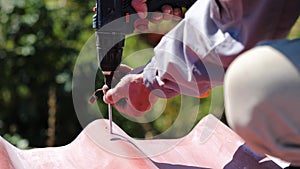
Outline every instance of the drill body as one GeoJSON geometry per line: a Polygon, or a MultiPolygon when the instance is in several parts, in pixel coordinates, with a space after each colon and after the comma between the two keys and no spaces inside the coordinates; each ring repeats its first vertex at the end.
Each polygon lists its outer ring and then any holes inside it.
{"type": "MultiPolygon", "coordinates": [[[[95,14],[93,17],[93,26],[96,30],[96,43],[97,51],[98,65],[101,70],[105,76],[105,84],[111,89],[111,83],[114,72],[121,63],[124,44],[126,35],[133,33],[134,29],[134,21],[138,18],[133,18],[137,15],[130,15],[136,13],[136,12],[131,5],[131,0],[96,0],[95,14]]],[[[168,4],[175,7],[184,7],[188,9],[196,0],[147,0],[148,11],[150,12],[159,11],[163,5],[168,4]]]]}

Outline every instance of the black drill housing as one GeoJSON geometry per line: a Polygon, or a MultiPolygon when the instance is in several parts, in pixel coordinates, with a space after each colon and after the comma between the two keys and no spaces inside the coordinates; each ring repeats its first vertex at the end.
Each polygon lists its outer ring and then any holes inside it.
{"type": "MultiPolygon", "coordinates": [[[[136,20],[135,15],[129,15],[131,14],[135,14],[136,12],[131,5],[131,0],[97,0],[95,14],[93,17],[93,26],[96,30],[96,42],[98,61],[98,65],[101,70],[105,76],[105,84],[111,89],[111,83],[114,72],[121,62],[122,58],[123,46],[124,48],[125,35],[133,33],[134,29],[134,21],[136,20]],[[118,19],[122,19],[115,22],[112,22],[118,19]],[[110,22],[109,26],[106,25],[110,22]]],[[[168,4],[174,7],[184,7],[188,9],[196,0],[147,0],[148,11],[150,12],[159,11],[163,5],[168,4]]]]}

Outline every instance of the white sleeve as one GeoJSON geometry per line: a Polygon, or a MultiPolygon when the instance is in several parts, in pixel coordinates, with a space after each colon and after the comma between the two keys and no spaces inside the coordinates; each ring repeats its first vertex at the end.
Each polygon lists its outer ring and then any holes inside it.
{"type": "MultiPolygon", "coordinates": [[[[156,47],[154,51],[155,54],[151,61],[144,69],[144,83],[149,90],[160,89],[165,94],[158,96],[170,98],[180,93],[188,95],[197,96],[201,95],[214,86],[222,84],[226,68],[240,53],[254,46],[257,42],[274,38],[282,38],[287,34],[291,26],[295,21],[299,14],[299,9],[295,8],[292,10],[284,9],[291,6],[291,1],[286,1],[288,5],[283,5],[284,0],[279,3],[275,3],[271,0],[266,0],[265,4],[258,0],[241,1],[236,0],[198,0],[187,12],[185,17],[178,25],[162,38],[161,42],[156,47]],[[280,18],[271,18],[270,12],[276,13],[276,9],[281,9],[281,11],[289,10],[290,21],[285,23],[286,29],[278,28],[279,29],[271,32],[270,33],[267,22],[260,22],[260,20],[269,19],[270,23],[277,23],[280,18]],[[258,19],[256,14],[245,16],[245,14],[254,11],[261,15],[258,19]],[[251,6],[245,7],[251,1],[251,6]]],[[[296,5],[300,6],[299,0],[296,5]]],[[[280,14],[285,16],[285,13],[280,14]]]]}

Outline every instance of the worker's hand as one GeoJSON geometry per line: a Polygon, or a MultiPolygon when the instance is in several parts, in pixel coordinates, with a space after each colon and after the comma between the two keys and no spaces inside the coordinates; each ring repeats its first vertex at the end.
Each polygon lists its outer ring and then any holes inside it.
{"type": "Polygon", "coordinates": [[[108,103],[109,104],[113,104],[116,109],[120,112],[131,116],[136,116],[136,117],[144,115],[144,114],[150,110],[155,102],[156,102],[157,98],[155,95],[151,94],[149,90],[144,86],[143,81],[143,75],[141,74],[129,74],[124,77],[121,80],[115,87],[105,92],[103,98],[104,102],[108,103]]]}
{"type": "MultiPolygon", "coordinates": [[[[121,79],[133,70],[130,66],[124,64],[120,64],[120,66],[114,71],[114,75],[112,81],[112,88],[118,84],[121,79]]],[[[108,90],[104,90],[102,90],[105,92],[108,90]]],[[[106,87],[104,87],[104,89],[108,88],[106,87]]]]}
{"type": "MultiPolygon", "coordinates": [[[[153,12],[150,18],[150,21],[153,23],[157,24],[164,20],[169,20],[180,21],[183,16],[182,10],[179,8],[172,8],[172,6],[168,5],[164,5],[163,7],[162,5],[161,11],[159,11],[153,12]]],[[[135,22],[135,27],[138,31],[143,32],[147,31],[148,29],[148,18],[147,20],[148,12],[148,8],[146,2],[146,0],[132,0],[131,5],[132,3],[133,8],[137,11],[137,15],[141,18],[136,21],[135,22]]]]}

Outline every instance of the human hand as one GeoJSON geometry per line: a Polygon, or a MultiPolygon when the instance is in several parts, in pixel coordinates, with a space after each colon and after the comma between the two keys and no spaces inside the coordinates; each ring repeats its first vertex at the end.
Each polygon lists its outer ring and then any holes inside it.
{"type": "Polygon", "coordinates": [[[103,98],[104,102],[108,104],[112,104],[119,112],[132,116],[136,116],[136,117],[144,115],[144,114],[150,110],[157,99],[157,96],[151,94],[149,90],[144,86],[143,81],[143,74],[129,74],[124,77],[121,80],[115,87],[109,90],[105,90],[103,98]]]}
{"type": "MultiPolygon", "coordinates": [[[[168,5],[164,5],[163,7],[162,5],[161,11],[155,11],[151,13],[151,17],[149,17],[151,22],[157,24],[161,23],[164,20],[169,20],[180,21],[183,16],[182,10],[179,8],[172,8],[172,6],[168,5]]],[[[149,22],[147,18],[148,14],[148,8],[146,2],[146,0],[132,0],[131,5],[132,3],[133,8],[137,11],[137,13],[140,18],[141,19],[136,20],[134,25],[135,29],[136,29],[141,32],[146,32],[148,29],[148,24],[149,22]]]]}
{"type": "MultiPolygon", "coordinates": [[[[112,88],[118,84],[122,78],[132,71],[133,69],[129,66],[124,64],[120,64],[118,68],[114,71],[114,73],[112,81],[112,88]]],[[[104,90],[106,89],[106,85],[105,88],[103,88],[105,93],[105,91],[106,91],[108,90],[104,90]]]]}

